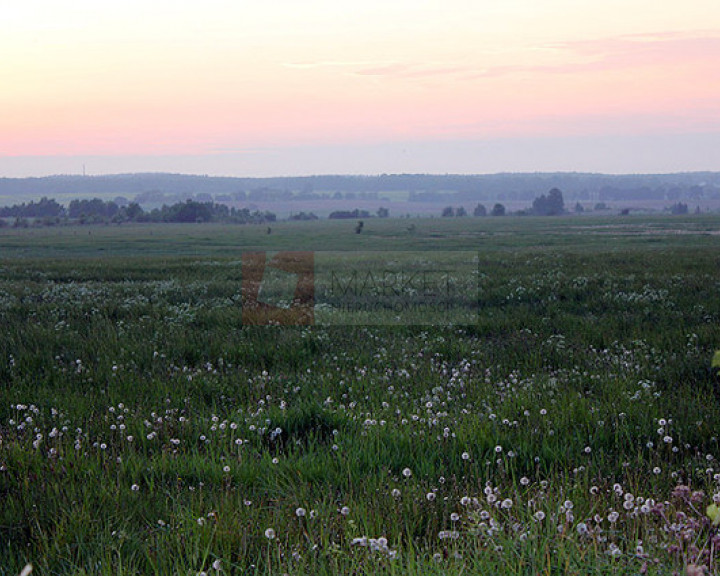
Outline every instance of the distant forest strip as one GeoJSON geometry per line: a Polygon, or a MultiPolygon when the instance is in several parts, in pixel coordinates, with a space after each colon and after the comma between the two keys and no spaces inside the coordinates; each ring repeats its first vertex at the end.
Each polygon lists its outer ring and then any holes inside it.
{"type": "MultiPolygon", "coordinates": [[[[268,211],[251,211],[247,208],[237,208],[211,202],[200,202],[189,200],[146,211],[136,202],[120,205],[113,201],[106,201],[96,198],[90,200],[78,199],[71,201],[67,208],[53,199],[43,198],[37,202],[33,201],[0,208],[0,226],[6,224],[2,218],[15,218],[14,226],[21,227],[29,225],[28,219],[44,225],[53,225],[68,222],[84,224],[138,222],[165,223],[215,222],[245,224],[262,224],[276,221],[276,215],[268,211]]],[[[314,219],[315,215],[305,215],[301,213],[294,219],[314,219]]]]}
{"type": "MultiPolygon", "coordinates": [[[[202,223],[207,222],[245,224],[263,224],[278,221],[274,212],[240,208],[210,201],[202,202],[190,199],[146,211],[139,203],[124,201],[118,198],[114,201],[105,201],[99,198],[87,199],[73,199],[66,207],[53,198],[44,197],[38,200],[0,207],[0,227],[8,226],[13,218],[12,227],[21,228],[31,226],[53,226],[63,224],[119,224],[128,222],[169,223],[202,223]]],[[[515,215],[558,216],[567,213],[562,191],[554,187],[547,194],[542,194],[534,199],[531,208],[516,211],[515,215]]],[[[374,215],[362,209],[332,211],[327,219],[360,219],[355,232],[362,232],[364,218],[389,218],[389,209],[381,206],[374,215]]],[[[472,217],[506,216],[506,207],[498,202],[489,210],[479,202],[472,211],[472,217]]],[[[445,206],[440,214],[443,218],[470,216],[464,207],[445,206]]],[[[287,220],[319,220],[318,216],[312,212],[301,211],[290,215],[287,220]]],[[[689,210],[687,203],[677,202],[664,210],[673,214],[687,214],[689,210]]],[[[577,202],[572,212],[581,213],[586,210],[581,203],[577,202]]],[[[605,203],[596,203],[595,210],[607,210],[605,203]]],[[[621,213],[629,214],[629,208],[621,213]]]]}
{"type": "Polygon", "coordinates": [[[96,176],[54,176],[39,178],[0,178],[0,196],[26,200],[39,197],[112,198],[123,196],[143,206],[184,201],[189,198],[199,202],[276,201],[300,201],[329,199],[346,200],[384,200],[382,194],[403,193],[409,201],[446,203],[450,202],[529,201],[552,188],[562,189],[569,201],[663,200],[667,201],[720,199],[720,172],[687,172],[689,173],[616,175],[583,173],[507,173],[484,175],[385,174],[376,176],[330,175],[295,177],[245,178],[152,173],[96,176]]]}

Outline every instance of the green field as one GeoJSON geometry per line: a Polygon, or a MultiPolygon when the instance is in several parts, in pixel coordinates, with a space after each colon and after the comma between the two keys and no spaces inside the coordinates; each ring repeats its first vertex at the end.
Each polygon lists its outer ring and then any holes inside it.
{"type": "Polygon", "coordinates": [[[28,562],[38,574],[674,574],[695,563],[717,573],[720,536],[706,509],[720,493],[720,381],[709,365],[720,344],[720,216],[415,219],[366,220],[362,234],[354,234],[355,221],[278,223],[268,226],[171,225],[0,229],[0,574],[18,574],[28,562]],[[461,324],[384,326],[370,317],[364,326],[242,326],[241,255],[254,250],[342,251],[383,261],[385,250],[413,253],[473,252],[477,295],[476,321],[461,324]]]}

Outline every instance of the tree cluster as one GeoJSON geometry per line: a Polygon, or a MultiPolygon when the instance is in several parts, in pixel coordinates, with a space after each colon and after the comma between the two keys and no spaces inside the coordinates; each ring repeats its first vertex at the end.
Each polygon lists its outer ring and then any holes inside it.
{"type": "MultiPolygon", "coordinates": [[[[91,200],[72,200],[66,209],[53,199],[42,198],[40,201],[0,208],[0,217],[9,218],[16,218],[15,226],[27,226],[29,217],[40,224],[49,225],[57,224],[63,221],[83,224],[96,223],[149,222],[185,223],[198,222],[214,222],[246,224],[251,223],[264,223],[276,221],[276,215],[271,212],[251,211],[247,208],[231,208],[225,205],[189,200],[146,211],[137,202],[121,206],[112,201],[105,201],[96,198],[91,200]]],[[[311,214],[307,219],[318,218],[311,214]]]]}
{"type": "Polygon", "coordinates": [[[0,217],[33,218],[50,218],[63,217],[65,214],[65,208],[54,200],[44,197],[38,202],[32,201],[28,203],[17,204],[12,206],[0,208],[0,217]]]}
{"type": "Polygon", "coordinates": [[[356,209],[351,211],[335,211],[329,214],[328,219],[348,219],[367,218],[372,217],[368,211],[356,209]]]}
{"type": "Polygon", "coordinates": [[[547,195],[543,194],[535,199],[533,202],[533,212],[535,215],[548,216],[559,215],[564,212],[564,202],[562,193],[558,188],[554,188],[549,191],[547,195]]]}
{"type": "Polygon", "coordinates": [[[686,203],[679,202],[672,205],[670,209],[671,214],[676,215],[683,215],[689,213],[689,209],[686,203]]]}

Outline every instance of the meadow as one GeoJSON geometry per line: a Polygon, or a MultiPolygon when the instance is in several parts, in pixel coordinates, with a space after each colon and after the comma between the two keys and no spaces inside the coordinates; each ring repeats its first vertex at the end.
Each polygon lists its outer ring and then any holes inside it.
{"type": "Polygon", "coordinates": [[[720,216],[696,216],[367,220],[361,235],[354,232],[355,222],[290,222],[264,226],[168,225],[0,230],[0,574],[18,574],[28,562],[38,574],[658,574],[719,573],[720,475],[720,381],[710,363],[720,344],[720,216]],[[241,255],[248,250],[343,250],[381,257],[386,250],[475,252],[476,321],[449,325],[378,325],[250,326],[241,324],[241,255]]]}

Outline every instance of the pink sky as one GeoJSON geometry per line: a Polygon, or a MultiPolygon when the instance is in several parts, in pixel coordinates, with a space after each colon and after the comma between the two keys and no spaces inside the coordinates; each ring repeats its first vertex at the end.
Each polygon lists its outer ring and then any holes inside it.
{"type": "Polygon", "coordinates": [[[77,172],[83,163],[96,173],[144,170],[248,175],[350,172],[486,172],[520,170],[667,171],[705,169],[720,170],[720,160],[706,154],[705,147],[720,141],[720,3],[698,0],[661,7],[648,0],[608,0],[602,4],[563,0],[508,0],[502,3],[475,0],[367,2],[270,0],[259,7],[226,0],[210,0],[192,7],[167,0],[116,3],[31,1],[0,11],[0,176],[40,175],[57,172],[77,172]],[[628,159],[637,154],[636,170],[628,159]]]}

